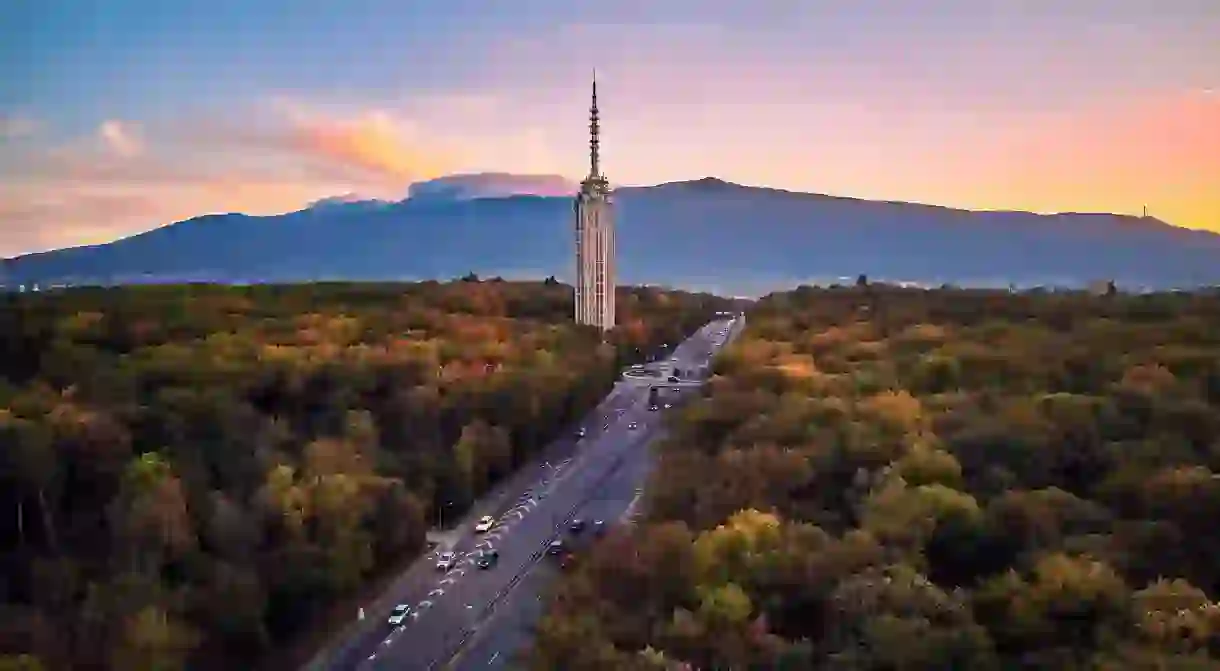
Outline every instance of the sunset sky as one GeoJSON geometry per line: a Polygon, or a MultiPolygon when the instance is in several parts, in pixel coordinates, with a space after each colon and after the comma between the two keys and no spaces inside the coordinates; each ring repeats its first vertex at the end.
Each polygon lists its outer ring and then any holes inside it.
{"type": "Polygon", "coordinates": [[[1176,225],[1220,231],[1220,0],[579,0],[343,0],[10,0],[0,10],[0,256],[105,241],[198,214],[235,211],[264,214],[295,210],[317,199],[347,193],[401,199],[411,182],[450,173],[488,170],[580,176],[586,171],[586,113],[590,72],[597,68],[604,123],[604,169],[617,184],[647,184],[712,175],[743,183],[866,198],[914,201],[981,209],[1149,212],[1176,225]]]}

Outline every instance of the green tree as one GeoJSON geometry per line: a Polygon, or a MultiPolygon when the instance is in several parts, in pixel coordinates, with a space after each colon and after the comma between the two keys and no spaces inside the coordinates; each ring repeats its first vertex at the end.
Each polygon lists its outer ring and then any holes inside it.
{"type": "Polygon", "coordinates": [[[195,547],[196,539],[192,518],[188,510],[186,495],[170,464],[157,453],[145,453],[130,463],[123,477],[121,490],[112,508],[113,523],[119,544],[131,569],[146,573],[158,571],[164,562],[178,560],[195,547]]]}

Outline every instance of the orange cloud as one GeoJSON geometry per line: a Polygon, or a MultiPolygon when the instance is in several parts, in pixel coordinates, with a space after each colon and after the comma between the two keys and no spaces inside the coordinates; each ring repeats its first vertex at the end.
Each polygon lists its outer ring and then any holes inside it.
{"type": "Polygon", "coordinates": [[[413,151],[403,143],[393,122],[383,113],[373,113],[360,119],[335,123],[305,123],[297,126],[296,132],[303,148],[333,159],[338,162],[395,178],[412,181],[441,174],[445,162],[418,151],[413,151]]]}

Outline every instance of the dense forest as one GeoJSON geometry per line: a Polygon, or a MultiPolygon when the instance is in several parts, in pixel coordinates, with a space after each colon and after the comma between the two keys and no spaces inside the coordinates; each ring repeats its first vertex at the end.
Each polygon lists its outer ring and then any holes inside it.
{"type": "Polygon", "coordinates": [[[635,669],[1051,670],[1204,670],[1220,666],[1220,294],[1096,295],[1083,293],[920,290],[872,286],[863,277],[856,287],[798,290],[766,297],[749,313],[746,334],[719,357],[704,396],[681,411],[659,453],[643,523],[611,534],[578,560],[556,587],[529,658],[534,669],[575,671],[635,669]]]}
{"type": "Polygon", "coordinates": [[[0,296],[0,668],[162,670],[275,668],[286,662],[277,656],[330,626],[328,606],[421,552],[427,530],[442,514],[454,520],[470,501],[601,399],[621,369],[704,324],[725,302],[710,296],[642,289],[619,291],[620,327],[608,336],[571,324],[571,288],[554,282],[514,283],[470,277],[450,283],[228,287],[208,286],[139,287],[0,296]]]}

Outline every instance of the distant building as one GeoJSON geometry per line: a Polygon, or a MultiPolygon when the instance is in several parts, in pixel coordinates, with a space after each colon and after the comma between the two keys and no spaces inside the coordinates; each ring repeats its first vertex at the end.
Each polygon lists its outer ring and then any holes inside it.
{"type": "Polygon", "coordinates": [[[615,240],[612,204],[608,182],[600,172],[599,157],[599,117],[596,82],[594,77],[590,113],[590,172],[582,183],[574,204],[576,219],[575,253],[576,259],[575,319],[578,324],[594,325],[603,330],[609,330],[615,326],[615,240]]]}

